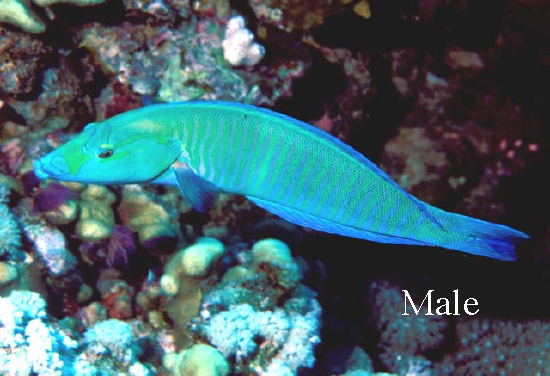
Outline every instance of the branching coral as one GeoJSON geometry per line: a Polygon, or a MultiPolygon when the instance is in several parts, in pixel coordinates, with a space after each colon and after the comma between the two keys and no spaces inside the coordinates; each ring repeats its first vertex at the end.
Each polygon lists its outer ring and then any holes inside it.
{"type": "Polygon", "coordinates": [[[421,308],[421,313],[417,315],[413,313],[413,307],[407,306],[409,315],[403,316],[403,307],[404,295],[399,286],[384,280],[372,282],[370,289],[370,297],[373,313],[374,325],[380,336],[379,347],[381,360],[392,372],[398,372],[409,365],[410,360],[419,361],[428,367],[429,363],[419,357],[429,351],[441,348],[446,342],[448,338],[449,322],[445,316],[429,316],[425,315],[427,309],[425,305],[421,308]]]}
{"type": "Polygon", "coordinates": [[[66,334],[56,323],[48,319],[45,309],[46,304],[39,294],[28,291],[13,291],[8,298],[0,298],[0,304],[2,308],[0,312],[0,373],[15,375],[61,375],[70,370],[74,364],[74,351],[78,343],[66,334]]]}
{"type": "Polygon", "coordinates": [[[292,289],[296,287],[301,279],[302,275],[299,266],[292,257],[289,247],[284,243],[276,239],[263,239],[254,244],[252,251],[252,255],[253,267],[259,270],[266,270],[274,275],[277,285],[285,289],[292,289]]]}
{"type": "Polygon", "coordinates": [[[488,374],[511,375],[524,374],[529,375],[546,374],[550,366],[550,322],[541,320],[516,320],[475,318],[459,319],[457,323],[457,346],[456,351],[445,356],[437,365],[437,374],[488,374]]]}
{"type": "Polygon", "coordinates": [[[266,375],[296,375],[301,367],[312,367],[314,360],[313,350],[319,341],[319,331],[321,310],[312,291],[299,284],[301,277],[300,269],[285,244],[275,239],[266,239],[256,243],[250,252],[244,252],[236,257],[243,263],[227,270],[223,277],[222,282],[205,293],[198,319],[194,319],[191,327],[192,331],[209,341],[213,345],[227,358],[235,357],[237,363],[233,372],[246,374],[251,372],[266,375]]]}
{"type": "Polygon", "coordinates": [[[161,278],[160,283],[163,293],[172,299],[166,304],[166,311],[174,322],[179,341],[184,342],[188,340],[187,325],[190,319],[198,314],[202,295],[201,281],[205,280],[212,268],[223,254],[224,250],[223,244],[218,240],[211,238],[202,238],[196,243],[177,252],[168,263],[165,268],[165,272],[161,278]]]}
{"type": "Polygon", "coordinates": [[[151,376],[156,374],[145,365],[139,362],[137,358],[142,352],[139,346],[137,337],[129,323],[115,319],[108,319],[96,323],[84,332],[82,341],[85,346],[77,358],[77,367],[82,368],[77,370],[77,374],[93,375],[102,374],[121,374],[135,376],[151,376]]]}
{"type": "Polygon", "coordinates": [[[238,362],[249,363],[249,370],[268,375],[296,375],[297,370],[301,367],[312,367],[315,359],[313,353],[315,345],[320,341],[319,332],[320,307],[315,300],[310,300],[305,315],[288,309],[277,308],[272,311],[257,311],[251,306],[246,304],[237,306],[228,311],[221,312],[207,319],[203,329],[208,340],[227,357],[236,356],[238,362]]]}
{"type": "Polygon", "coordinates": [[[6,185],[0,183],[0,257],[15,258],[19,258],[21,254],[21,233],[19,227],[14,215],[11,213],[7,204],[9,189],[6,185]]]}

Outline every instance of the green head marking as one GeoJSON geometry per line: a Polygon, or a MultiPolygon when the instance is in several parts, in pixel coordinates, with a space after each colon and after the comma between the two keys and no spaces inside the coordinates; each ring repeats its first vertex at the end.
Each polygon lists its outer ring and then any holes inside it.
{"type": "Polygon", "coordinates": [[[52,178],[60,180],[102,184],[112,184],[139,183],[153,180],[167,169],[176,161],[181,152],[180,143],[176,140],[170,140],[163,136],[167,132],[162,132],[160,125],[137,115],[142,114],[138,111],[131,111],[112,118],[100,123],[91,123],[79,134],[71,140],[35,163],[35,174],[41,178],[52,178]]]}

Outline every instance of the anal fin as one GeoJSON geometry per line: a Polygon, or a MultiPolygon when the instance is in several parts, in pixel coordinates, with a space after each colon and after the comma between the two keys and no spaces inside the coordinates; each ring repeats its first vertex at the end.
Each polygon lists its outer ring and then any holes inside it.
{"type": "Polygon", "coordinates": [[[245,196],[250,200],[262,208],[292,223],[302,226],[325,232],[382,243],[421,245],[428,245],[426,243],[413,239],[374,232],[333,221],[329,219],[318,217],[312,214],[308,213],[289,207],[270,201],[264,200],[251,196],[245,196]]]}

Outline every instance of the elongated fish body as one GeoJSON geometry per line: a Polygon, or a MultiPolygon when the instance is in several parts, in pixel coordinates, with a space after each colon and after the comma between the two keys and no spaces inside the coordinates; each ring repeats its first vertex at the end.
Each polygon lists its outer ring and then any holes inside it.
{"type": "Polygon", "coordinates": [[[406,192],[364,156],[330,135],[303,122],[269,110],[231,102],[180,102],[149,106],[118,115],[101,123],[92,123],[79,135],[35,163],[35,172],[39,177],[104,184],[119,184],[149,182],[179,186],[183,195],[199,210],[207,210],[216,194],[221,191],[244,195],[258,205],[291,222],[325,232],[385,243],[437,246],[503,260],[515,260],[515,243],[528,237],[523,233],[508,227],[441,210],[420,201],[406,192]]]}

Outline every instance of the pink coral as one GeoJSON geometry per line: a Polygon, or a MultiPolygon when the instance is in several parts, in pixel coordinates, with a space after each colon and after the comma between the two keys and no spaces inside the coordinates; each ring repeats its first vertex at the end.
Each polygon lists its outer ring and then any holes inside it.
{"type": "Polygon", "coordinates": [[[114,225],[112,235],[108,238],[97,242],[85,241],[80,247],[80,251],[86,261],[91,264],[103,264],[111,268],[127,268],[130,262],[130,258],[136,253],[137,247],[133,232],[125,225],[114,225]]]}
{"type": "Polygon", "coordinates": [[[24,145],[22,140],[16,138],[9,141],[2,145],[0,155],[0,164],[1,168],[4,172],[9,174],[13,176],[17,175],[21,167],[27,156],[27,151],[24,145]]]}

